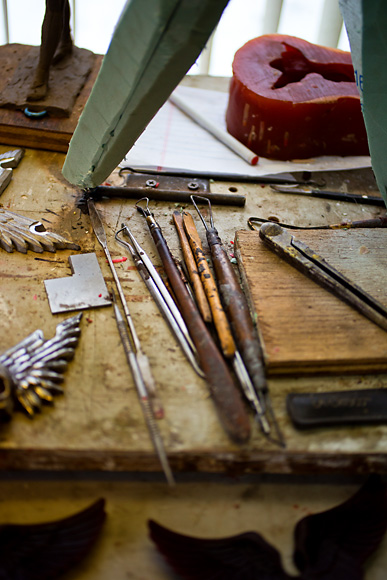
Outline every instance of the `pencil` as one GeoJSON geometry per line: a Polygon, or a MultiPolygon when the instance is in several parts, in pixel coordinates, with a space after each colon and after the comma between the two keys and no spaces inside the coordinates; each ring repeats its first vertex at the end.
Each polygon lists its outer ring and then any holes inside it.
{"type": "Polygon", "coordinates": [[[169,98],[172,103],[199,125],[206,130],[235,153],[251,165],[256,165],[258,162],[258,156],[227,132],[219,127],[207,118],[203,116],[191,107],[185,100],[173,93],[169,98]]]}

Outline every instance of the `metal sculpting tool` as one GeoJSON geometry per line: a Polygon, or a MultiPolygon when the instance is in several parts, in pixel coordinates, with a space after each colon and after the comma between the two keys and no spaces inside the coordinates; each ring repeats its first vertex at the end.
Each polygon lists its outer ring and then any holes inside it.
{"type": "Polygon", "coordinates": [[[234,369],[248,400],[255,410],[257,419],[265,436],[279,445],[284,446],[284,440],[273,412],[270,400],[263,361],[263,355],[259,339],[254,327],[246,299],[234,270],[230,262],[214,224],[210,200],[199,196],[191,196],[192,201],[205,229],[220,293],[224,307],[230,321],[238,350],[235,351],[233,362],[234,369]],[[210,220],[210,225],[207,224],[194,199],[201,200],[208,204],[210,220]],[[273,437],[270,422],[274,427],[277,437],[273,437]]]}
{"type": "MultiPolygon", "coordinates": [[[[372,228],[383,228],[387,227],[387,217],[377,217],[361,220],[357,220],[353,221],[349,220],[334,224],[325,225],[309,226],[296,225],[279,222],[275,222],[280,226],[289,229],[313,230],[328,229],[335,229],[372,228]]],[[[251,230],[259,231],[260,226],[264,223],[273,223],[272,220],[258,217],[249,217],[247,223],[251,230]]]]}
{"type": "Polygon", "coordinates": [[[133,350],[127,327],[116,302],[114,293],[112,293],[114,309],[117,325],[128,363],[131,369],[139,397],[139,399],[143,413],[153,444],[158,456],[167,480],[170,485],[175,485],[174,479],[167,457],[161,436],[154,417],[152,406],[146,384],[139,365],[136,354],[133,350]]]}
{"type": "Polygon", "coordinates": [[[387,331],[387,310],[383,305],[331,265],[303,242],[297,239],[289,232],[278,224],[269,222],[262,225],[260,229],[260,237],[266,245],[289,263],[318,284],[337,296],[383,329],[387,331]]]}
{"type": "Polygon", "coordinates": [[[231,359],[235,356],[236,347],[222,303],[218,292],[216,283],[202,247],[201,241],[191,214],[183,211],[183,223],[198,269],[203,287],[209,303],[215,328],[218,336],[222,351],[225,357],[231,359]]]}
{"type": "Polygon", "coordinates": [[[337,191],[320,190],[311,188],[303,189],[292,186],[284,186],[272,185],[271,187],[275,192],[279,193],[301,195],[318,198],[334,200],[345,202],[354,202],[360,204],[373,205],[385,207],[385,202],[381,196],[377,196],[365,194],[355,194],[337,191]]]}
{"type": "Polygon", "coordinates": [[[160,311],[169,325],[183,351],[189,361],[197,374],[202,377],[204,376],[198,364],[196,357],[196,350],[192,341],[185,323],[177,306],[149,257],[140,245],[127,225],[121,224],[121,229],[114,235],[117,241],[129,250],[136,267],[160,311]],[[130,243],[119,238],[121,232],[125,233],[132,243],[130,243]]]}
{"type": "Polygon", "coordinates": [[[130,333],[130,337],[123,319],[116,303],[114,309],[118,327],[128,363],[131,369],[134,381],[142,407],[147,426],[154,446],[158,456],[168,483],[174,484],[174,479],[169,465],[160,433],[155,422],[155,415],[163,416],[157,399],[155,384],[147,357],[143,352],[126,301],[121,284],[112,260],[107,244],[106,236],[102,222],[92,199],[88,199],[88,208],[94,232],[104,251],[111,270],[124,311],[130,333]]]}
{"type": "Polygon", "coordinates": [[[173,219],[178,235],[185,265],[187,269],[190,281],[198,308],[205,322],[209,324],[212,320],[212,314],[204,290],[194,256],[191,249],[184,227],[182,215],[179,211],[173,211],[173,219]]]}
{"type": "Polygon", "coordinates": [[[136,208],[145,218],[161,259],[181,312],[196,348],[200,365],[203,371],[224,428],[233,440],[240,443],[246,442],[250,436],[250,420],[241,396],[226,363],[211,336],[194,302],[191,298],[182,280],[164,237],[161,229],[149,209],[148,204],[149,200],[145,198],[136,203],[136,208]],[[147,202],[145,208],[140,205],[141,201],[147,202]]]}

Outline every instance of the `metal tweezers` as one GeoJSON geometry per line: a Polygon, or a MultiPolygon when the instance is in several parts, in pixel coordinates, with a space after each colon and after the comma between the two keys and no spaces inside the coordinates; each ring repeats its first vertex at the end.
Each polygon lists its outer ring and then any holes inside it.
{"type": "Polygon", "coordinates": [[[197,374],[202,377],[204,376],[202,371],[198,364],[196,357],[196,350],[180,312],[164,282],[153,265],[149,257],[140,245],[127,225],[121,223],[121,229],[114,235],[117,241],[129,250],[135,265],[156,304],[172,331],[181,348],[197,374]],[[119,236],[120,233],[125,233],[131,242],[122,240],[119,236]]]}
{"type": "Polygon", "coordinates": [[[387,309],[381,303],[336,269],[303,242],[296,239],[288,230],[273,222],[263,223],[260,229],[260,237],[267,246],[308,277],[341,299],[382,328],[387,331],[387,309]]]}

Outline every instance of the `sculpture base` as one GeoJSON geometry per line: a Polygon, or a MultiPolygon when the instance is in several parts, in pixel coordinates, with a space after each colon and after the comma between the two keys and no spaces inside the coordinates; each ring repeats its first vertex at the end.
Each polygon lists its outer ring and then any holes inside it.
{"type": "Polygon", "coordinates": [[[46,99],[28,105],[26,98],[29,86],[28,77],[32,78],[37,61],[39,47],[16,44],[0,45],[0,142],[4,144],[63,152],[67,152],[68,145],[96,78],[102,61],[102,56],[75,47],[75,56],[52,68],[49,85],[50,91],[46,99]],[[31,110],[46,109],[49,113],[43,118],[27,118],[23,111],[26,105],[31,110]],[[70,66],[72,70],[72,75],[66,74],[70,66]],[[73,59],[79,63],[74,67],[73,59]]]}

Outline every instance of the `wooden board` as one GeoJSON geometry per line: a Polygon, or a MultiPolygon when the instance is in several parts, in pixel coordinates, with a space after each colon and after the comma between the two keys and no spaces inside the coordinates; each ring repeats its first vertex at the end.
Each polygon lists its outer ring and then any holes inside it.
{"type": "MultiPolygon", "coordinates": [[[[134,200],[116,199],[98,202],[113,259],[128,256],[128,261],[115,264],[141,344],[149,359],[165,410],[165,419],[158,421],[173,472],[221,472],[234,476],[249,473],[306,474],[363,474],[372,471],[387,473],[387,425],[321,429],[304,432],[296,430],[286,410],[287,393],[360,388],[387,388],[387,374],[289,377],[271,376],[268,381],[272,405],[286,441],[286,449],[280,448],[263,436],[251,412],[252,438],[242,446],[231,442],[220,423],[206,383],[196,375],[183,355],[124,248],[115,241],[114,234],[122,222],[127,223],[156,266],[161,264],[145,221],[134,208],[134,200]]],[[[13,470],[143,472],[158,472],[163,483],[160,465],[151,443],[133,382],[120,341],[112,308],[106,307],[84,311],[79,345],[66,373],[63,385],[65,395],[56,397],[52,407],[46,405],[33,421],[18,411],[10,423],[0,427],[0,471],[13,470]]],[[[66,182],[61,174],[64,153],[28,149],[0,200],[3,208],[43,222],[47,228],[61,233],[81,246],[81,253],[96,251],[108,288],[114,282],[102,249],[93,235],[89,218],[78,209],[76,202],[81,193],[66,182]]],[[[2,250],[0,254],[0,309],[2,324],[0,336],[0,354],[38,328],[42,329],[46,338],[53,337],[58,322],[68,316],[51,314],[43,281],[72,275],[67,258],[74,252],[62,250],[55,254],[9,253],[2,250]]],[[[252,183],[248,186],[246,207],[213,206],[216,224],[229,252],[235,252],[231,243],[236,231],[245,228],[248,216],[264,214],[290,218],[283,208],[284,196],[252,183]]],[[[172,253],[179,257],[180,244],[171,220],[176,202],[152,202],[151,207],[165,234],[172,253]]],[[[293,201],[292,215],[298,223],[318,223],[328,204],[315,199],[293,201]]],[[[334,204],[335,219],[353,219],[360,219],[364,214],[357,204],[334,204]]],[[[212,185],[216,191],[225,193],[231,185],[219,182],[212,185]]],[[[381,210],[371,208],[366,210],[369,217],[381,210]]],[[[120,183],[121,179],[116,171],[112,184],[120,183]]],[[[205,245],[205,229],[197,224],[205,245]]],[[[290,213],[291,200],[286,197],[286,211],[290,213]]],[[[7,146],[0,146],[0,154],[7,150],[7,146]]]]}
{"type": "MultiPolygon", "coordinates": [[[[387,333],[353,309],[306,277],[267,248],[261,240],[258,232],[238,231],[236,235],[236,248],[238,261],[251,305],[255,313],[262,338],[268,375],[317,373],[321,372],[338,373],[387,371],[387,333]]],[[[334,266],[387,306],[387,229],[353,229],[349,230],[295,230],[294,235],[314,249],[334,266]]]]}
{"type": "MultiPolygon", "coordinates": [[[[48,116],[41,119],[35,119],[27,118],[23,112],[0,107],[0,142],[4,144],[22,147],[32,147],[36,149],[42,149],[67,153],[68,145],[90,93],[98,73],[103,58],[98,54],[95,59],[95,63],[86,83],[77,98],[71,115],[67,118],[57,118],[48,116]]],[[[26,45],[10,44],[0,47],[1,66],[0,85],[0,93],[3,91],[22,58],[27,55],[31,47],[26,45]]]]}

